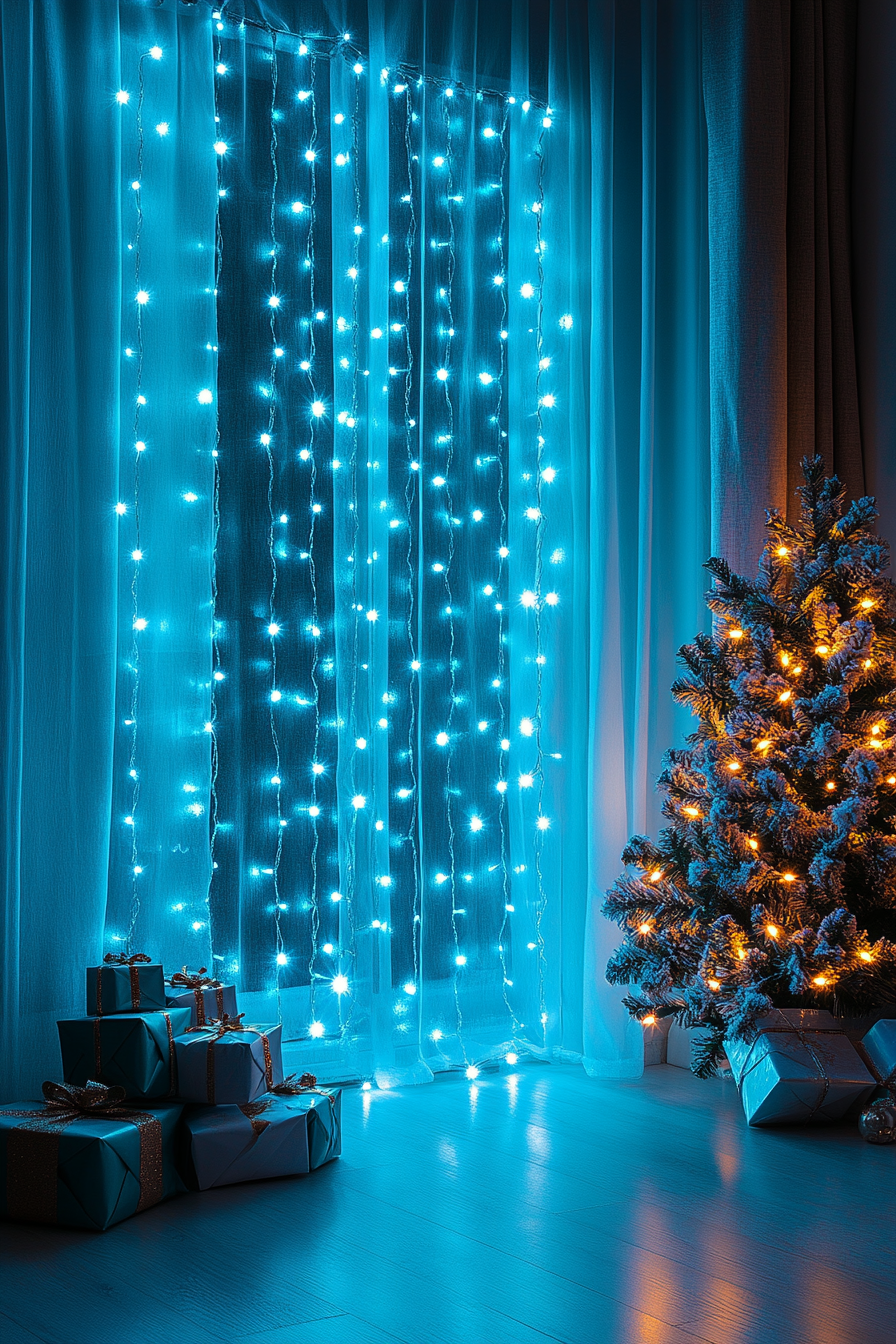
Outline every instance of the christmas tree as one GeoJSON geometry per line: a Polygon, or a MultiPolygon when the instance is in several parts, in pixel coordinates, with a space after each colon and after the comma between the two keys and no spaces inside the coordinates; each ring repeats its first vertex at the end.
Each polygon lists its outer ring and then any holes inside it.
{"type": "Polygon", "coordinates": [[[722,1057],[725,1036],[748,1039],[758,1017],[774,1007],[825,1008],[843,1016],[896,1000],[896,588],[885,575],[889,547],[872,529],[877,510],[869,497],[845,507],[843,490],[818,459],[803,461],[800,520],[793,526],[776,510],[767,512],[767,540],[755,581],[734,574],[721,558],[705,563],[715,582],[707,597],[714,628],[679,650],[686,673],[672,685],[674,699],[689,706],[699,723],[684,748],[667,752],[658,783],[668,824],[656,842],[635,835],[622,854],[627,870],[607,893],[603,911],[624,930],[624,939],[608,964],[607,979],[638,988],[623,1001],[631,1014],[646,1024],[671,1014],[681,1025],[707,1028],[694,1052],[694,1072],[709,1075],[722,1057]]]}

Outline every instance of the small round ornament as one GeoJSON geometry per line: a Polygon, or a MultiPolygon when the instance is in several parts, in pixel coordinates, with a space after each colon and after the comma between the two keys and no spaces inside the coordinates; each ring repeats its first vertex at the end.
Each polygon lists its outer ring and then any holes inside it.
{"type": "Polygon", "coordinates": [[[859,1120],[859,1129],[862,1136],[867,1142],[882,1145],[896,1142],[896,1098],[891,1096],[875,1102],[862,1113],[859,1120]]]}

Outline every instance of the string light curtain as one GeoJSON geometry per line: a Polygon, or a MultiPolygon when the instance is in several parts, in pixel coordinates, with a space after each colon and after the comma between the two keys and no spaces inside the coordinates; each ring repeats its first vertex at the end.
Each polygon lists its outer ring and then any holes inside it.
{"type": "Polygon", "coordinates": [[[399,63],[375,64],[350,35],[288,34],[215,13],[171,61],[171,14],[135,12],[118,100],[128,181],[124,184],[123,399],[135,407],[124,434],[119,514],[122,551],[117,743],[107,938],[237,978],[250,1017],[282,1020],[295,1051],[322,1073],[396,1083],[523,1052],[550,1054],[559,1019],[556,919],[563,728],[551,714],[560,651],[569,635],[570,470],[560,394],[575,319],[552,284],[546,163],[558,131],[553,110],[524,85],[515,92],[428,79],[399,63]]]}

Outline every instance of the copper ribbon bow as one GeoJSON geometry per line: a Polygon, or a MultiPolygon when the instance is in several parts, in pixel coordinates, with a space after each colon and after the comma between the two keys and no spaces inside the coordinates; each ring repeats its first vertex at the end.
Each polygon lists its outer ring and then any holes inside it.
{"type": "MultiPolygon", "coordinates": [[[[296,1075],[292,1074],[285,1078],[282,1083],[269,1088],[269,1092],[275,1096],[303,1095],[309,1092],[324,1096],[330,1101],[331,1108],[335,1108],[335,1098],[331,1093],[318,1088],[316,1075],[304,1072],[296,1082],[296,1075]]],[[[239,1106],[239,1108],[249,1120],[256,1135],[260,1134],[270,1122],[259,1118],[273,1103],[273,1096],[269,1095],[254,1102],[239,1106]]]]}
{"type": "Polygon", "coordinates": [[[115,953],[109,952],[104,956],[102,965],[97,968],[96,987],[96,1013],[102,1015],[102,973],[104,966],[110,966],[124,965],[130,967],[130,982],[132,1005],[132,1010],[136,1011],[140,1008],[141,995],[139,979],[139,965],[151,963],[151,959],[148,955],[141,953],[129,956],[125,953],[115,953]]]}
{"type": "Polygon", "coordinates": [[[208,1043],[206,1072],[207,1084],[207,1100],[209,1104],[215,1104],[215,1064],[214,1047],[217,1042],[230,1033],[243,1032],[255,1032],[262,1041],[265,1067],[266,1090],[271,1091],[273,1086],[273,1068],[268,1035],[260,1028],[244,1024],[242,1020],[245,1014],[234,1016],[224,1013],[220,1019],[213,1019],[205,1024],[187,1028],[188,1033],[200,1032],[213,1033],[208,1043]]]}
{"type": "Polygon", "coordinates": [[[169,982],[170,986],[177,986],[189,989],[216,988],[220,986],[222,982],[206,975],[207,967],[202,967],[195,973],[188,972],[185,965],[180,972],[174,973],[170,978],[169,982]]]}
{"type": "Polygon", "coordinates": [[[285,1078],[282,1083],[269,1088],[270,1092],[276,1095],[286,1096],[291,1095],[300,1095],[311,1092],[326,1097],[330,1102],[331,1106],[335,1108],[335,1098],[332,1093],[317,1087],[317,1077],[310,1073],[303,1073],[296,1082],[296,1075],[292,1074],[285,1078]]]}
{"type": "Polygon", "coordinates": [[[104,963],[108,965],[124,965],[133,966],[138,963],[151,963],[151,957],[145,954],[140,953],[129,956],[125,953],[114,953],[108,952],[103,959],[104,963]]]}
{"type": "Polygon", "coordinates": [[[41,1085],[46,1104],[43,1109],[5,1110],[4,1114],[20,1118],[25,1122],[10,1132],[7,1153],[7,1211],[9,1217],[38,1223],[57,1223],[59,1140],[65,1129],[72,1123],[89,1118],[127,1121],[138,1128],[140,1139],[140,1197],[135,1213],[161,1201],[163,1193],[162,1126],[156,1116],[124,1106],[125,1089],[89,1080],[83,1088],[47,1081],[41,1085]]]}
{"type": "Polygon", "coordinates": [[[196,974],[189,973],[185,965],[180,972],[170,976],[169,987],[175,990],[189,990],[193,993],[197,1025],[201,1027],[206,1025],[208,1020],[205,1008],[204,990],[212,987],[216,992],[216,1008],[218,1016],[223,1016],[223,987],[220,981],[207,976],[205,967],[201,967],[196,974]]]}

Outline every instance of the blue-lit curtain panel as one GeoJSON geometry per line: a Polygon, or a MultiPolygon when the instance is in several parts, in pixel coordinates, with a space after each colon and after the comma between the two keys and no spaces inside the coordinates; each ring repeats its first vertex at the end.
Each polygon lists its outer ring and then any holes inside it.
{"type": "Polygon", "coordinates": [[[424,1078],[445,1067],[473,1069],[504,1053],[547,1053],[559,1035],[558,942],[552,909],[561,861],[563,747],[571,725],[557,710],[562,649],[572,640],[569,437],[563,396],[576,317],[558,302],[564,287],[550,284],[552,203],[545,194],[545,168],[558,134],[552,109],[523,85],[514,93],[426,79],[397,62],[380,67],[349,38],[277,33],[224,17],[204,23],[171,61],[172,17],[136,11],[123,56],[123,159],[134,171],[125,188],[123,399],[135,406],[122,444],[120,676],[108,938],[236,978],[252,1019],[282,1019],[287,1037],[320,1072],[389,1082],[424,1078]]]}

